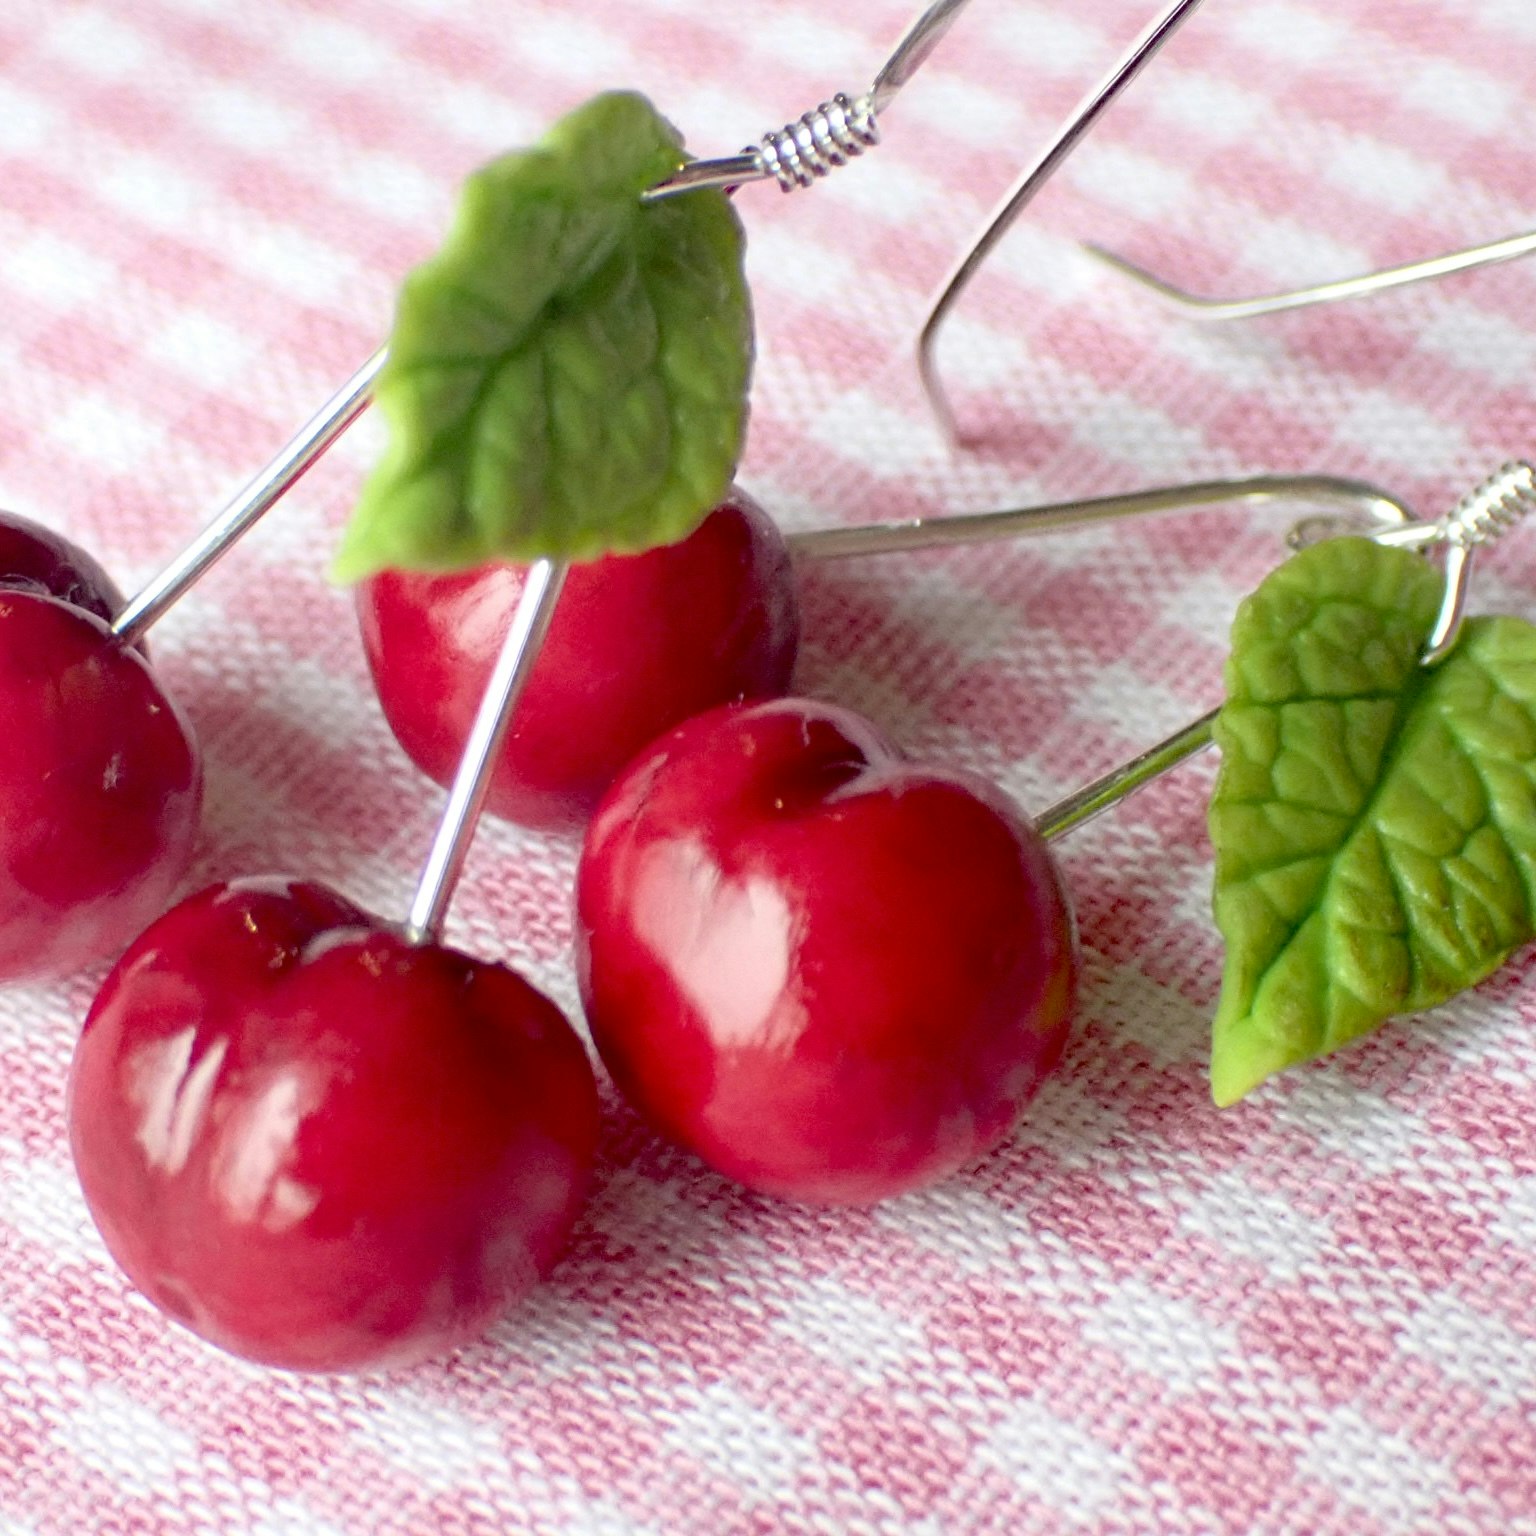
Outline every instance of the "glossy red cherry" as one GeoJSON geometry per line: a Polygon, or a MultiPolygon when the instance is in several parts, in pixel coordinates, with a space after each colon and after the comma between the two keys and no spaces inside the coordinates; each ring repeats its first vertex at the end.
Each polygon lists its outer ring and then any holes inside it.
{"type": "Polygon", "coordinates": [[[78,1045],[69,1088],[70,1137],[83,1192],[106,1244],[132,1281],[158,1306],[216,1345],[259,1362],[303,1370],[367,1369],[405,1364],[469,1340],[520,1298],[553,1263],[579,1211],[594,1154],[599,1109],[586,1053],[558,1009],[511,971],[430,943],[414,947],[323,887],[267,879],[211,888],[175,907],[133,944],[103,985],[78,1045]]]}
{"type": "Polygon", "coordinates": [[[0,511],[0,589],[29,591],[58,598],[109,623],[123,607],[123,596],[104,568],[83,549],[53,531],[16,514],[0,511]]]}
{"type": "MultiPolygon", "coordinates": [[[[788,685],[799,639],[798,608],[789,554],[771,518],[745,494],[736,490],[688,539],[635,556],[608,557],[573,568],[514,721],[489,795],[488,810],[526,825],[544,828],[579,828],[626,761],[660,733],[696,713],[729,701],[777,695],[788,685]]],[[[403,748],[439,784],[449,784],[524,580],[524,569],[502,564],[452,576],[390,571],[361,584],[356,598],[365,647],[384,712],[403,748]]]]}
{"type": "Polygon", "coordinates": [[[1058,872],[1044,843],[1007,797],[983,779],[908,763],[863,719],[833,706],[792,699],[712,712],[671,732],[638,757],[605,797],[590,825],[577,876],[577,962],[592,1035],[619,1087],[656,1128],[743,1184],[768,1193],[817,1202],[866,1203],[932,1183],[1000,1143],[1063,1051],[1078,967],[1073,917],[1058,872]]]}
{"type": "Polygon", "coordinates": [[[0,518],[0,904],[0,983],[64,973],[119,950],[170,901],[192,855],[203,782],[199,756],[185,717],[161,688],[140,651],[114,638],[106,621],[122,601],[97,564],[65,541],[17,517],[0,518]]]}

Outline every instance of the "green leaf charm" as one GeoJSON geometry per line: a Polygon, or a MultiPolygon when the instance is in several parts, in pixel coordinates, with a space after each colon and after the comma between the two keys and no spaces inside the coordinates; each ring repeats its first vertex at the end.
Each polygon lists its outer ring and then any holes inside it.
{"type": "Polygon", "coordinates": [[[1487,976],[1532,935],[1536,915],[1536,627],[1513,618],[1469,619],[1449,660],[1430,671],[1418,659],[1438,609],[1443,582],[1435,568],[1413,554],[1350,538],[1310,547],[1273,573],[1238,611],[1227,673],[1228,698],[1213,731],[1223,759],[1209,813],[1216,858],[1214,913],[1228,947],[1213,1036],[1211,1074],[1215,1102],[1229,1105],[1280,1069],[1336,1049],[1397,1014],[1432,1008],[1487,976]]]}
{"type": "Polygon", "coordinates": [[[338,580],[356,580],[385,567],[453,570],[497,559],[582,558],[674,541],[688,534],[726,491],[740,452],[752,355],[751,310],[743,271],[743,232],[725,193],[704,190],[645,204],[639,194],[687,160],[677,134],[639,94],[599,95],[557,124],[537,147],[504,156],[468,179],[451,233],[439,254],[408,276],[375,397],[390,431],[387,451],[364,487],[334,567],[338,580]]]}

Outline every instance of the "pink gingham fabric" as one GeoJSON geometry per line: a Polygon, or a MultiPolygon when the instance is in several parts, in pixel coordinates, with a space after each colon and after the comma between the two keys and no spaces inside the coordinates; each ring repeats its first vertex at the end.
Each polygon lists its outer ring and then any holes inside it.
{"type": "MultiPolygon", "coordinates": [[[[1183,769],[1060,845],[1087,952],[1081,1018],[1064,1068],[1002,1151],[936,1190],[865,1212],[818,1212],[747,1195],[656,1140],[609,1094],[598,1188],[568,1256],[530,1305],[452,1359],[381,1379],[315,1380],[247,1368],[164,1323],[110,1265],[73,1184],[61,1112],[72,1041],[100,973],[0,997],[0,1531],[7,1536],[689,1533],[1445,1536],[1536,1531],[1536,965],[1524,958],[1474,994],[1216,1113],[1202,1079],[1221,951],[1208,917],[1207,762],[1183,769]]],[[[927,298],[997,195],[1153,9],[1153,0],[977,0],[886,120],[882,147],[810,192],[743,191],[761,343],[745,481],[789,527],[1007,506],[1243,472],[1326,471],[1375,478],[1433,514],[1506,458],[1536,449],[1536,264],[1514,264],[1353,305],[1214,330],[1168,314],[1079,253],[1092,238],[1205,291],[1238,294],[1318,280],[1519,232],[1536,223],[1536,10],[1525,0],[1210,0],[999,250],[943,335],[942,364],[972,446],[951,453],[923,408],[910,350],[927,298]]],[[[601,86],[646,89],[704,154],[727,153],[838,90],[860,90],[909,16],[906,0],[760,0],[4,0],[0,5],[0,504],[51,522],[94,549],[128,586],[146,577],[377,344],[399,276],[435,244],[462,174],[601,86]]],[[[985,771],[1035,809],[1213,705],[1232,608],[1277,558],[1287,511],[1219,511],[1048,540],[807,570],[800,689],[863,709],[915,752],[985,771]]],[[[197,880],[279,868],[329,880],[378,910],[401,911],[441,802],[396,749],[372,700],[347,603],[321,571],[378,435],[368,420],[154,634],[157,663],[199,727],[210,776],[197,880]]],[[[450,925],[456,942],[517,964],[579,1018],[568,959],[574,843],[487,825],[450,925]]],[[[1517,534],[1482,564],[1477,603],[1536,617],[1536,539],[1517,534]]]]}

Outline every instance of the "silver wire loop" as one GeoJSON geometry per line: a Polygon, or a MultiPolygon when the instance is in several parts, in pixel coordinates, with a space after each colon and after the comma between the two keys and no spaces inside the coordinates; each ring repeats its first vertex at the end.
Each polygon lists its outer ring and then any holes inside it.
{"type": "Polygon", "coordinates": [[[1361,297],[1478,268],[1536,253],[1536,232],[1478,245],[1443,255],[1297,289],[1246,298],[1227,299],[1197,295],[1174,284],[1118,254],[1090,242],[1082,247],[1087,253],[1155,296],[1165,305],[1193,319],[1209,322],[1241,320],[1361,297]]]}
{"type": "Polygon", "coordinates": [[[760,175],[775,177],[784,193],[807,186],[881,142],[871,96],[867,94],[853,101],[841,93],[781,129],[766,134],[758,144],[744,152],[754,155],[762,167],[760,175]]]}
{"type": "Polygon", "coordinates": [[[1432,668],[1449,655],[1459,634],[1464,615],[1475,550],[1498,539],[1536,507],[1536,468],[1524,461],[1510,461],[1460,499],[1455,506],[1440,519],[1378,534],[1378,541],[1395,546],[1425,550],[1443,548],[1446,556],[1445,585],[1440,608],[1420,660],[1432,668]]]}
{"type": "Polygon", "coordinates": [[[1446,549],[1445,591],[1438,617],[1429,637],[1422,660],[1425,666],[1435,666],[1451,653],[1463,622],[1474,551],[1498,539],[1536,508],[1536,468],[1527,462],[1514,460],[1462,498],[1441,521],[1446,549]]]}
{"type": "Polygon", "coordinates": [[[1469,548],[1492,543],[1536,509],[1536,469],[1527,461],[1512,461],[1466,495],[1444,519],[1447,540],[1469,548]]]}

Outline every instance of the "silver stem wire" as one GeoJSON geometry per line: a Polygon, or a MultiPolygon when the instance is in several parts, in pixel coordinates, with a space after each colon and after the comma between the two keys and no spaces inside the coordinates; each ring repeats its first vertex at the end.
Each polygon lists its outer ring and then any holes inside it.
{"type": "Polygon", "coordinates": [[[1137,790],[1212,744],[1212,728],[1220,710],[1212,710],[1151,748],[1058,801],[1033,820],[1036,829],[1048,842],[1062,836],[1115,806],[1137,790]]]}
{"type": "Polygon", "coordinates": [[[1536,232],[1490,242],[1432,258],[1406,263],[1355,276],[1282,292],[1237,299],[1225,299],[1196,295],[1105,248],[1088,242],[1083,248],[1097,259],[1146,289],[1167,305],[1192,318],[1212,322],[1236,321],[1361,297],[1470,270],[1536,253],[1536,232]]]}
{"type": "MultiPolygon", "coordinates": [[[[1194,483],[1084,501],[1014,510],[914,520],[847,529],[825,529],[791,536],[788,541],[797,558],[830,559],[967,544],[1004,536],[1019,537],[1092,525],[1128,517],[1239,502],[1258,503],[1283,500],[1323,505],[1364,517],[1376,527],[1359,529],[1379,541],[1416,547],[1431,544],[1441,536],[1436,524],[1420,522],[1404,502],[1368,482],[1323,475],[1245,477],[1194,483]]],[[[1048,842],[1069,833],[1210,745],[1215,709],[1135,757],[1076,790],[1034,818],[1035,827],[1048,842]]],[[[1340,532],[1336,518],[1329,521],[1331,533],[1340,532]]]]}
{"type": "Polygon", "coordinates": [[[416,944],[436,942],[463,868],[517,702],[525,688],[552,619],[568,568],[565,563],[544,559],[531,565],[520,599],[473,722],[434,840],[421,872],[405,926],[406,938],[416,944]]]}
{"type": "Polygon", "coordinates": [[[935,351],[938,331],[978,269],[1020,215],[1119,96],[1196,9],[1202,0],[1176,0],[1141,34],[1103,80],[1085,98],[1037,160],[1019,178],[996,209],[979,238],[946,278],[921,330],[917,347],[919,373],[931,409],[952,443],[959,441],[958,426],[938,373],[935,351]]]}
{"type": "Polygon", "coordinates": [[[214,565],[218,562],[324,453],[367,406],[387,352],[381,346],[253,479],[211,519],[197,538],[129,600],[112,624],[113,633],[128,644],[134,643],[214,565]]]}
{"type": "Polygon", "coordinates": [[[797,559],[830,560],[980,543],[999,538],[1019,538],[1086,527],[1128,518],[1234,503],[1256,504],[1280,500],[1331,507],[1367,518],[1366,531],[1375,531],[1370,525],[1398,527],[1412,523],[1413,511],[1391,494],[1367,482],[1325,475],[1271,475],[1207,481],[1086,500],[988,512],[957,514],[862,526],[819,529],[789,535],[786,542],[797,559]]]}

